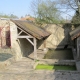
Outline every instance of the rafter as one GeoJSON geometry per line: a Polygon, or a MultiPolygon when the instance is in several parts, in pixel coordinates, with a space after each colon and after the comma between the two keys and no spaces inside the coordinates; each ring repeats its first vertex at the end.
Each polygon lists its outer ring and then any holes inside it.
{"type": "Polygon", "coordinates": [[[17,34],[19,35],[24,31],[21,31],[17,34]]]}
{"type": "Polygon", "coordinates": [[[33,36],[32,36],[28,33],[19,27],[17,27],[18,29],[30,36],[34,38],[33,36]]]}
{"type": "Polygon", "coordinates": [[[26,39],[33,45],[34,49],[34,60],[38,59],[37,58],[37,42],[36,38],[32,36],[28,33],[19,27],[17,27],[20,31],[17,35],[18,40],[20,38],[25,38],[26,39]],[[23,32],[27,34],[25,35],[19,35],[23,32]],[[34,39],[33,40],[32,42],[30,38],[34,39]]]}
{"type": "Polygon", "coordinates": [[[25,38],[31,43],[34,47],[34,43],[28,38],[25,38]]]}
{"type": "Polygon", "coordinates": [[[23,36],[17,36],[17,38],[34,38],[30,36],[25,36],[21,35],[23,36]]]}

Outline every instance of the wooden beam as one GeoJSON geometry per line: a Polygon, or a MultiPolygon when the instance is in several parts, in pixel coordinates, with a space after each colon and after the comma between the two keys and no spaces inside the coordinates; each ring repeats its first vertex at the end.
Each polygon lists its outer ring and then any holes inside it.
{"type": "Polygon", "coordinates": [[[24,31],[21,31],[17,34],[19,35],[24,31]]]}
{"type": "Polygon", "coordinates": [[[25,36],[21,35],[23,36],[17,36],[17,38],[34,38],[30,36],[25,36]]]}
{"type": "Polygon", "coordinates": [[[32,36],[25,31],[19,27],[16,27],[22,31],[18,34],[17,38],[25,38],[33,45],[34,49],[34,60],[38,59],[37,58],[37,42],[36,38],[32,36]],[[22,36],[24,35],[20,36],[19,35],[23,32],[25,33],[29,36],[22,36]],[[33,38],[33,42],[29,39],[29,38],[33,38]]]}
{"type": "Polygon", "coordinates": [[[34,43],[28,38],[25,38],[31,43],[34,47],[34,43]]]}
{"type": "Polygon", "coordinates": [[[35,37],[34,39],[34,60],[38,59],[37,58],[37,41],[35,37]]]}
{"type": "Polygon", "coordinates": [[[16,27],[19,29],[30,36],[34,38],[33,36],[32,36],[28,33],[19,27],[16,27]]]}
{"type": "Polygon", "coordinates": [[[77,40],[77,59],[79,59],[80,53],[80,37],[78,37],[77,40]]]}

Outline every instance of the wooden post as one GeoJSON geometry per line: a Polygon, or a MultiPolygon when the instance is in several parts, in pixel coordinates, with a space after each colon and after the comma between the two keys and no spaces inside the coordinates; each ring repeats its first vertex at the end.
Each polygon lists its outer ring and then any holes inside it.
{"type": "Polygon", "coordinates": [[[80,60],[80,37],[78,37],[77,40],[77,59],[80,60]]]}
{"type": "Polygon", "coordinates": [[[34,49],[34,60],[38,59],[37,58],[37,42],[36,38],[30,35],[26,32],[18,27],[18,29],[22,30],[20,32],[19,34],[18,32],[17,38],[25,38],[33,45],[34,49]],[[22,35],[19,35],[23,32],[27,34],[26,36],[22,35]],[[33,38],[33,41],[30,40],[30,38],[33,38]]]}
{"type": "Polygon", "coordinates": [[[46,50],[46,40],[45,39],[43,44],[44,46],[44,50],[46,50]]]}
{"type": "Polygon", "coordinates": [[[36,38],[32,38],[34,39],[34,60],[38,59],[37,58],[37,43],[36,38]]]}
{"type": "Polygon", "coordinates": [[[77,0],[77,2],[79,14],[80,16],[80,0],[77,0]]]}
{"type": "Polygon", "coordinates": [[[77,59],[79,57],[79,53],[78,42],[78,37],[77,39],[77,59]]]}

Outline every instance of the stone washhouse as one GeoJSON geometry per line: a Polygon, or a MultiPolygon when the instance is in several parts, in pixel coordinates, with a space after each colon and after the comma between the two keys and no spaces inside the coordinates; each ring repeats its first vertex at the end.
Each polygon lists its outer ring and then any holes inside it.
{"type": "MultiPolygon", "coordinates": [[[[59,48],[62,49],[64,48],[66,44],[68,44],[68,48],[70,48],[72,46],[70,42],[71,42],[70,39],[71,41],[69,33],[71,30],[70,26],[71,27],[69,24],[62,25],[64,24],[46,24],[41,27],[37,26],[38,25],[34,26],[36,25],[32,23],[34,22],[22,20],[16,20],[2,19],[1,17],[0,22],[0,48],[5,48],[10,47],[10,48],[15,56],[16,56],[16,60],[17,60],[23,57],[29,57],[29,55],[35,51],[35,55],[32,56],[36,58],[38,54],[37,53],[37,49],[40,50],[45,50],[45,48],[50,49],[50,48],[53,49],[59,48]],[[42,28],[43,27],[45,28],[42,28]]],[[[63,55],[62,55],[63,57],[65,56],[63,55]]]]}
{"type": "Polygon", "coordinates": [[[48,32],[44,29],[40,27],[34,25],[33,22],[31,22],[26,20],[22,21],[24,20],[7,20],[7,24],[5,21],[6,25],[4,29],[2,28],[0,28],[1,32],[0,31],[0,36],[2,39],[0,43],[1,43],[1,47],[4,48],[10,47],[13,51],[14,53],[13,54],[15,55],[16,59],[17,60],[21,59],[20,58],[29,56],[29,53],[30,55],[33,51],[34,53],[34,59],[37,59],[37,50],[38,48],[50,34],[49,32],[48,32]],[[4,37],[3,35],[4,33],[4,37]],[[4,38],[6,39],[3,39],[4,38]]]}

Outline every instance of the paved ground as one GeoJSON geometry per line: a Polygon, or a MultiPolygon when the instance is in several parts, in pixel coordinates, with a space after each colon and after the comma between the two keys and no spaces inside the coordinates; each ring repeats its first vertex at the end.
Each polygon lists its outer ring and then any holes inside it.
{"type": "Polygon", "coordinates": [[[30,71],[21,73],[15,72],[16,73],[11,72],[7,72],[3,73],[5,72],[0,73],[0,80],[80,80],[80,73],[76,72],[61,72],[55,71],[57,72],[53,71],[47,71],[41,70],[43,71],[30,71]]]}
{"type": "Polygon", "coordinates": [[[71,71],[73,72],[67,71],[57,71],[43,70],[33,70],[34,61],[29,59],[24,59],[26,58],[22,59],[21,61],[18,61],[15,63],[6,68],[6,70],[2,71],[0,71],[0,80],[80,80],[80,72],[71,71]]]}

